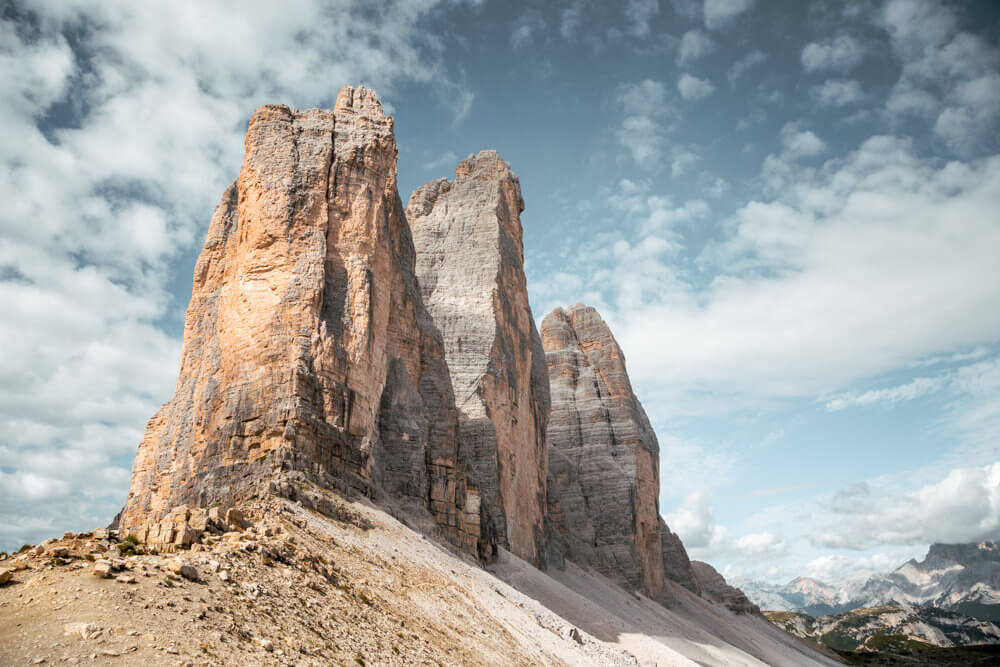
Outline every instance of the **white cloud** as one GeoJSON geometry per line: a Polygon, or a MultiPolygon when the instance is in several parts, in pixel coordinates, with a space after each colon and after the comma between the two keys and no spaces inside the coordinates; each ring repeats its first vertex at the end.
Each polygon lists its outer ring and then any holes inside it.
{"type": "Polygon", "coordinates": [[[753,50],[739,60],[734,63],[727,73],[730,83],[733,83],[749,70],[763,63],[767,60],[766,54],[759,50],[753,50]]]}
{"type": "Polygon", "coordinates": [[[679,46],[677,61],[681,65],[695,61],[711,53],[715,50],[715,42],[704,32],[697,29],[687,31],[682,37],[679,46]]]}
{"type": "Polygon", "coordinates": [[[953,151],[961,155],[981,154],[997,148],[995,126],[1000,120],[1000,107],[997,103],[998,68],[1000,64],[1000,51],[977,36],[957,30],[958,21],[952,6],[927,0],[890,0],[885,4],[880,20],[890,37],[894,50],[902,65],[902,72],[886,103],[886,112],[893,118],[904,114],[931,120],[934,133],[953,151]]]}
{"type": "Polygon", "coordinates": [[[844,106],[862,101],[863,95],[859,82],[855,80],[832,79],[825,81],[822,85],[812,89],[812,95],[822,106],[844,106]]]}
{"type": "Polygon", "coordinates": [[[526,10],[514,23],[511,32],[510,40],[511,48],[515,51],[521,51],[528,47],[534,42],[536,34],[544,32],[546,25],[540,13],[535,10],[526,10]]]}
{"type": "Polygon", "coordinates": [[[817,545],[828,548],[865,550],[874,545],[912,545],[916,544],[970,542],[995,536],[1000,527],[1000,462],[981,467],[953,469],[938,481],[906,493],[836,493],[827,503],[833,518],[827,524],[814,531],[812,538],[817,545]]]}
{"type": "MultiPolygon", "coordinates": [[[[750,201],[736,213],[730,239],[705,251],[701,260],[718,273],[710,286],[698,290],[675,272],[669,292],[654,292],[639,302],[617,303],[614,312],[605,313],[628,356],[644,360],[632,373],[635,378],[683,387],[689,391],[720,390],[728,396],[745,391],[757,395],[815,395],[838,390],[851,381],[874,376],[930,355],[993,341],[1000,335],[1000,312],[991,306],[1000,300],[1000,284],[995,279],[995,248],[1000,242],[1000,157],[970,164],[954,163],[937,168],[922,163],[907,140],[875,136],[854,152],[814,170],[801,169],[771,201],[750,201]]],[[[631,282],[629,267],[617,266],[609,270],[608,301],[615,304],[619,280],[631,282]]],[[[792,138],[789,147],[814,144],[792,138]]]]}
{"type": "Polygon", "coordinates": [[[646,169],[654,169],[662,163],[665,149],[665,129],[663,122],[673,112],[667,101],[666,88],[663,83],[647,79],[641,82],[621,85],[617,90],[616,101],[622,109],[623,121],[617,132],[618,140],[637,164],[646,169]]]}
{"type": "Polygon", "coordinates": [[[803,50],[801,54],[801,61],[805,70],[810,72],[822,70],[834,70],[847,71],[858,65],[864,57],[864,49],[858,41],[849,35],[841,35],[822,42],[809,43],[803,50]]]}
{"type": "Polygon", "coordinates": [[[677,87],[683,99],[689,101],[701,99],[708,96],[714,91],[714,87],[709,81],[695,77],[685,72],[678,80],[677,87]]]}
{"type": "Polygon", "coordinates": [[[715,519],[715,509],[706,493],[698,491],[689,495],[675,511],[667,515],[665,519],[672,531],[679,535],[686,548],[691,552],[696,553],[700,550],[720,551],[729,539],[729,533],[725,527],[717,525],[715,519]]]}
{"type": "Polygon", "coordinates": [[[577,35],[582,22],[585,0],[574,0],[569,6],[562,10],[560,14],[560,34],[566,39],[573,39],[577,35]]]}
{"type": "Polygon", "coordinates": [[[625,14],[630,24],[630,30],[632,34],[638,37],[643,37],[648,35],[650,31],[649,24],[653,17],[659,13],[659,5],[658,0],[628,0],[625,10],[625,14]]]}
{"type": "Polygon", "coordinates": [[[242,3],[238,12],[212,3],[137,6],[125,0],[101,2],[32,3],[32,31],[6,17],[0,23],[0,120],[6,132],[0,146],[0,275],[0,345],[5,358],[0,377],[0,459],[8,466],[0,477],[0,540],[5,544],[33,541],[69,528],[108,523],[125,498],[130,462],[146,421],[173,390],[180,342],[164,333],[163,322],[177,323],[180,306],[168,291],[173,264],[198,245],[214,204],[238,171],[246,118],[261,102],[282,102],[297,106],[331,106],[341,83],[365,81],[390,98],[401,81],[427,83],[450,106],[458,99],[456,120],[471,106],[472,94],[449,78],[437,39],[424,26],[433,2],[390,2],[377,14],[364,2],[345,2],[334,12],[320,0],[242,3]],[[62,502],[34,502],[41,496],[62,502]]]}
{"type": "Polygon", "coordinates": [[[948,376],[939,376],[937,377],[920,377],[904,384],[882,389],[871,390],[858,394],[849,394],[829,400],[826,404],[826,409],[832,411],[844,410],[850,407],[865,406],[876,404],[892,405],[922,397],[941,390],[945,387],[948,381],[948,376]]]}
{"type": "Polygon", "coordinates": [[[788,543],[782,536],[770,531],[751,532],[736,537],[732,535],[729,529],[716,523],[714,505],[706,493],[698,491],[688,495],[677,509],[666,516],[665,520],[672,531],[678,534],[692,558],[711,562],[736,556],[745,564],[773,561],[787,551],[788,543]]]}
{"type": "Polygon", "coordinates": [[[671,162],[671,175],[675,178],[684,174],[695,164],[700,160],[700,156],[691,150],[683,147],[678,147],[673,152],[671,162]]]}
{"type": "Polygon", "coordinates": [[[754,4],[754,0],[705,0],[703,12],[705,25],[712,30],[723,26],[727,24],[733,19],[751,9],[754,4]]]}
{"type": "Polygon", "coordinates": [[[789,123],[782,128],[780,139],[784,152],[793,159],[816,156],[826,150],[826,144],[810,130],[802,130],[796,123],[789,123]]]}

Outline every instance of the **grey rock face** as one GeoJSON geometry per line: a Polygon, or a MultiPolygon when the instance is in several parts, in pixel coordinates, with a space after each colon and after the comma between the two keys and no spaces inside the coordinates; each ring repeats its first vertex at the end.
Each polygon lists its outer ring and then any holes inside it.
{"type": "Polygon", "coordinates": [[[459,457],[470,469],[470,483],[475,484],[501,544],[531,563],[541,564],[545,542],[546,425],[549,406],[548,379],[540,339],[530,310],[523,267],[522,229],[519,216],[524,207],[518,179],[495,151],[484,151],[465,160],[457,167],[455,181],[442,179],[425,184],[413,193],[406,211],[417,253],[416,271],[425,305],[442,336],[459,416],[459,457]]]}
{"type": "Polygon", "coordinates": [[[543,319],[541,333],[549,374],[552,408],[548,426],[549,458],[548,501],[554,532],[565,541],[566,557],[580,564],[585,564],[628,587],[645,591],[654,598],[662,593],[664,576],[663,545],[659,512],[658,442],[645,413],[633,392],[626,372],[624,355],[605,323],[594,308],[578,305],[567,310],[557,309],[543,319]]]}
{"type": "Polygon", "coordinates": [[[670,530],[661,517],[660,524],[661,544],[665,578],[674,581],[697,595],[701,595],[701,587],[695,575],[690,559],[680,538],[670,530]]]}
{"type": "Polygon", "coordinates": [[[699,561],[691,561],[692,568],[701,590],[702,597],[725,606],[736,613],[761,614],[760,609],[749,600],[741,590],[728,584],[722,575],[709,564],[699,561]]]}

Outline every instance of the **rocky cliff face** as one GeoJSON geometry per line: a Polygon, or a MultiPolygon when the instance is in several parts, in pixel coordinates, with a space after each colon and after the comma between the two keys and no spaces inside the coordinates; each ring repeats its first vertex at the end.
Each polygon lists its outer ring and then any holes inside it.
{"type": "Polygon", "coordinates": [[[643,409],[634,395],[625,368],[624,356],[609,329],[595,309],[580,305],[567,309],[557,309],[543,319],[541,335],[549,371],[552,405],[548,428],[549,455],[549,503],[554,529],[565,541],[568,559],[587,565],[633,589],[642,589],[655,598],[662,592],[664,575],[663,538],[658,508],[659,481],[658,466],[659,444],[643,409]]]}
{"type": "Polygon", "coordinates": [[[737,613],[761,614],[760,609],[749,600],[740,589],[728,584],[722,575],[707,563],[699,561],[691,561],[692,568],[701,590],[702,597],[725,606],[737,613]]]}
{"type": "Polygon", "coordinates": [[[417,253],[416,271],[425,305],[442,335],[459,415],[460,458],[467,462],[485,507],[493,521],[499,543],[531,563],[540,564],[545,544],[546,425],[549,409],[549,383],[540,340],[530,309],[523,266],[522,228],[519,216],[524,207],[518,179],[496,151],[484,151],[459,163],[454,182],[443,179],[425,184],[413,193],[406,211],[417,253]]]}
{"type": "Polygon", "coordinates": [[[333,110],[295,111],[283,106],[261,106],[250,121],[242,170],[216,210],[195,272],[192,297],[187,313],[181,369],[173,398],[151,419],[135,460],[129,496],[120,519],[124,529],[160,519],[175,505],[206,506],[265,489],[293,495],[289,482],[307,479],[330,488],[350,489],[428,507],[450,537],[482,552],[492,548],[488,529],[482,532],[478,490],[467,482],[458,459],[455,406],[442,341],[421,300],[414,273],[415,253],[396,187],[396,150],[392,118],[386,115],[372,91],[344,87],[333,110]]]}

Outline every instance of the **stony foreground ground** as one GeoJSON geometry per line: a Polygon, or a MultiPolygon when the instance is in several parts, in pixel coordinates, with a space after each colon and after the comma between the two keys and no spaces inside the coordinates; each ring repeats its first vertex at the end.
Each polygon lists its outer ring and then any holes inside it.
{"type": "Polygon", "coordinates": [[[287,665],[540,665],[833,664],[762,620],[736,616],[677,587],[677,609],[669,610],[643,596],[621,590],[598,575],[570,566],[553,578],[505,552],[491,571],[429,539],[396,519],[364,503],[348,503],[330,495],[336,520],[286,500],[268,499],[246,505],[242,530],[229,527],[207,532],[191,547],[168,553],[129,555],[131,547],[99,532],[65,536],[0,561],[0,570],[10,577],[0,588],[0,664],[287,665]]]}

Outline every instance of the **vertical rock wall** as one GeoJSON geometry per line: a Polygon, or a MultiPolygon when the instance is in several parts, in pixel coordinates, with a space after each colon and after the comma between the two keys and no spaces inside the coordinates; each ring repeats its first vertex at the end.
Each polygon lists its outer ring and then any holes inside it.
{"type": "Polygon", "coordinates": [[[396,187],[396,149],[392,121],[370,90],[344,87],[333,110],[294,111],[284,106],[261,106],[250,121],[242,171],[217,208],[195,271],[192,297],[187,313],[180,373],[173,398],[151,420],[135,461],[129,496],[120,520],[124,528],[160,518],[175,505],[205,506],[264,485],[275,486],[278,473],[292,471],[323,484],[402,499],[429,508],[450,537],[482,552],[493,548],[480,540],[480,509],[477,489],[467,484],[457,458],[457,417],[441,338],[422,303],[414,275],[415,252],[396,187]]]}
{"type": "Polygon", "coordinates": [[[522,230],[519,216],[523,206],[518,179],[495,151],[484,151],[463,161],[457,168],[453,183],[443,179],[425,184],[413,193],[406,211],[417,252],[416,270],[424,302],[442,335],[459,415],[460,458],[467,463],[497,532],[498,542],[529,562],[541,564],[545,542],[546,425],[549,407],[548,377],[540,341],[530,309],[523,266],[522,230]]]}
{"type": "Polygon", "coordinates": [[[567,310],[557,309],[544,318],[540,331],[549,370],[552,406],[548,427],[549,459],[548,498],[555,531],[565,542],[568,558],[593,568],[633,589],[642,589],[655,598],[663,590],[664,566],[658,502],[659,487],[657,439],[641,406],[634,395],[625,368],[624,356],[609,329],[595,309],[579,305],[567,310]]]}

